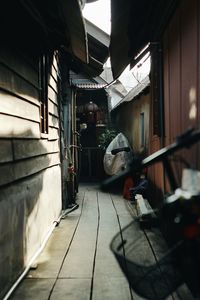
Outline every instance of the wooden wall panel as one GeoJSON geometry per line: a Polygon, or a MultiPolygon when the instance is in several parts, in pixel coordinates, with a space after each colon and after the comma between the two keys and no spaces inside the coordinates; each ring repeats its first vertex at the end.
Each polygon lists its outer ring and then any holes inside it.
{"type": "MultiPolygon", "coordinates": [[[[57,73],[58,68],[57,67],[57,63],[56,66],[52,65],[51,71],[51,75],[56,83],[57,83],[58,79],[57,81],[58,74],[57,73]]],[[[55,63],[55,60],[54,61],[55,63]]],[[[57,91],[57,88],[56,89],[57,91]]]]}
{"type": "Polygon", "coordinates": [[[120,131],[122,131],[128,139],[130,143],[130,144],[135,152],[140,152],[144,150],[144,148],[148,149],[147,148],[149,143],[149,124],[150,102],[150,94],[144,95],[144,94],[139,97],[139,98],[123,104],[120,109],[119,114],[118,121],[119,119],[119,124],[118,124],[120,131]],[[140,124],[140,114],[144,112],[145,122],[145,143],[147,144],[144,146],[146,147],[141,147],[140,138],[140,130],[141,132],[140,124]]]}
{"type": "Polygon", "coordinates": [[[51,99],[51,102],[56,103],[54,104],[58,105],[58,96],[56,92],[50,87],[48,87],[48,96],[50,101],[51,99]]]}
{"type": "Polygon", "coordinates": [[[48,141],[49,139],[50,141],[53,140],[58,140],[59,136],[59,133],[57,128],[55,128],[49,127],[48,141]]]}
{"type": "MultiPolygon", "coordinates": [[[[197,123],[197,92],[198,88],[197,77],[198,63],[199,55],[197,46],[198,40],[198,19],[197,0],[193,1],[185,1],[181,9],[181,75],[182,85],[181,89],[182,95],[182,107],[181,111],[182,125],[182,131],[184,131],[191,127],[195,127],[197,123]]],[[[192,148],[189,153],[187,150],[182,151],[184,158],[189,160],[192,165],[196,165],[196,148],[192,148]]]]}
{"type": "Polygon", "coordinates": [[[27,179],[22,182],[13,184],[12,186],[1,188],[0,199],[0,229],[1,227],[0,242],[1,251],[0,260],[0,298],[10,286],[11,283],[15,281],[17,276],[21,273],[24,267],[28,263],[42,243],[45,235],[51,226],[54,220],[57,220],[61,210],[61,202],[57,201],[61,196],[60,171],[60,167],[57,167],[48,169],[36,176],[27,179]],[[51,187],[51,191],[49,194],[49,187],[51,187]]]}
{"type": "Polygon", "coordinates": [[[169,79],[169,100],[168,98],[169,106],[169,135],[168,140],[171,144],[174,140],[174,136],[178,135],[182,132],[181,123],[181,116],[176,112],[180,112],[181,106],[181,89],[180,91],[181,83],[181,68],[180,55],[181,51],[180,42],[180,35],[179,16],[178,12],[174,17],[169,27],[168,40],[168,50],[169,68],[168,73],[169,71],[168,81],[169,79]]]}
{"type": "Polygon", "coordinates": [[[4,164],[0,164],[0,175],[1,173],[0,180],[0,187],[8,183],[10,183],[14,181],[15,179],[13,164],[11,163],[7,163],[6,165],[4,164]]]}
{"type": "Polygon", "coordinates": [[[26,140],[16,139],[18,140],[13,140],[13,153],[15,160],[23,159],[25,158],[42,155],[48,153],[52,153],[59,152],[59,142],[58,140],[54,141],[42,140],[26,140]]]}
{"type": "Polygon", "coordinates": [[[28,81],[21,77],[17,74],[15,73],[6,66],[5,66],[0,63],[0,89],[3,89],[15,95],[23,98],[27,100],[28,101],[32,102],[37,105],[39,105],[39,100],[38,102],[39,96],[39,90],[28,82],[28,81]]]}
{"type": "MultiPolygon", "coordinates": [[[[176,136],[182,133],[190,127],[196,127],[199,122],[200,118],[198,115],[199,107],[199,91],[200,85],[199,81],[200,61],[199,51],[200,35],[199,31],[200,25],[200,9],[199,1],[195,0],[194,1],[184,0],[180,5],[174,16],[168,25],[163,38],[164,49],[163,53],[164,63],[164,97],[165,119],[165,146],[173,142],[176,136]]],[[[184,150],[178,153],[181,155],[193,165],[200,166],[199,162],[199,151],[196,145],[190,151],[184,150]]],[[[176,173],[180,179],[182,167],[180,164],[176,166],[176,173]]]]}
{"type": "Polygon", "coordinates": [[[150,104],[150,96],[149,94],[147,95],[143,95],[133,103],[132,108],[132,117],[133,115],[132,122],[132,144],[134,149],[139,152],[143,151],[148,149],[149,141],[149,124],[150,104]],[[145,145],[141,146],[141,140],[140,136],[141,130],[141,122],[140,124],[141,113],[144,113],[144,117],[145,145]]]}
{"type": "Polygon", "coordinates": [[[48,103],[49,113],[53,115],[54,116],[59,117],[58,108],[58,106],[56,104],[49,100],[48,103]]]}
{"type": "Polygon", "coordinates": [[[0,49],[0,161],[0,271],[0,298],[9,287],[16,279],[23,270],[24,266],[37,251],[49,229],[60,213],[62,204],[61,186],[60,150],[59,131],[59,111],[57,89],[57,62],[54,58],[54,66],[52,70],[52,75],[49,74],[50,82],[53,87],[49,86],[48,90],[49,118],[49,134],[45,135],[41,135],[40,124],[40,103],[38,83],[39,81],[38,64],[33,65],[25,59],[26,55],[20,55],[17,51],[13,53],[9,48],[7,54],[0,49]]]}
{"type": "Polygon", "coordinates": [[[3,163],[13,161],[13,156],[12,145],[12,141],[10,140],[6,140],[0,139],[0,163],[3,163]]]}
{"type": "Polygon", "coordinates": [[[40,171],[52,166],[57,165],[60,163],[59,153],[53,153],[53,154],[49,154],[36,157],[21,161],[15,163],[13,167],[14,167],[14,172],[16,180],[17,179],[24,177],[29,176],[40,171]]]}
{"type": "MultiPolygon", "coordinates": [[[[199,54],[200,50],[200,17],[198,17],[198,42],[197,47],[198,57],[197,74],[198,89],[197,92],[197,126],[199,126],[200,122],[200,52],[199,54]]],[[[200,161],[199,157],[200,149],[200,143],[198,143],[197,148],[196,161],[197,159],[197,168],[200,169],[200,161]]],[[[200,16],[200,5],[198,1],[198,9],[197,7],[198,16],[200,16]]]]}
{"type": "Polygon", "coordinates": [[[197,0],[193,1],[183,1],[183,2],[170,24],[164,37],[164,44],[168,43],[168,48],[164,48],[164,60],[168,62],[168,66],[165,62],[164,68],[164,74],[165,108],[168,102],[171,109],[166,109],[165,118],[165,126],[166,128],[170,127],[170,130],[166,132],[167,137],[171,143],[174,140],[175,136],[192,126],[196,126],[197,122],[197,115],[195,111],[197,108],[197,98],[199,87],[197,74],[199,73],[198,66],[199,57],[198,46],[199,41],[198,30],[198,13],[197,0]],[[169,95],[166,94],[169,89],[169,95]]]}
{"type": "Polygon", "coordinates": [[[196,116],[195,111],[193,111],[193,107],[196,106],[197,96],[197,77],[198,59],[199,53],[197,52],[198,48],[197,46],[198,42],[198,19],[197,0],[193,1],[183,1],[183,4],[181,8],[181,75],[182,85],[181,89],[182,95],[182,109],[181,113],[183,128],[184,131],[190,126],[196,125],[196,116]]]}
{"type": "Polygon", "coordinates": [[[53,127],[58,129],[59,127],[59,121],[58,117],[56,117],[53,115],[49,114],[49,118],[48,119],[50,128],[51,127],[53,127]]]}
{"type": "Polygon", "coordinates": [[[59,166],[54,166],[56,167],[45,170],[39,178],[42,180],[39,186],[40,193],[39,198],[37,194],[36,196],[37,202],[31,210],[31,203],[27,197],[25,202],[27,214],[25,221],[25,246],[28,250],[25,254],[25,262],[27,263],[35,253],[36,251],[43,241],[45,235],[49,230],[52,226],[53,222],[58,219],[58,218],[61,213],[61,175],[59,166]],[[38,228],[43,227],[43,230],[35,230],[35,225],[38,228]]]}
{"type": "Polygon", "coordinates": [[[15,137],[22,138],[20,137],[29,138],[40,138],[40,127],[39,123],[37,123],[29,121],[16,117],[5,115],[1,115],[0,113],[0,125],[1,123],[0,130],[0,137],[8,137],[12,138],[15,137]]]}
{"type": "MultiPolygon", "coordinates": [[[[169,49],[168,51],[169,45],[169,31],[167,30],[164,37],[163,48],[163,53],[165,53],[165,54],[163,58],[163,64],[164,72],[163,76],[164,92],[164,124],[165,122],[164,131],[165,145],[169,145],[170,143],[170,100],[169,102],[170,97],[170,93],[169,76],[170,69],[169,60],[169,49]]],[[[151,132],[153,132],[153,129],[151,129],[151,132]]]]}
{"type": "Polygon", "coordinates": [[[60,160],[59,153],[51,153],[53,154],[42,155],[20,161],[17,161],[13,163],[9,163],[5,165],[0,164],[0,171],[1,175],[0,180],[0,186],[10,183],[19,179],[25,178],[41,171],[47,168],[55,166],[60,164],[60,160]]]}
{"type": "Polygon", "coordinates": [[[37,122],[39,123],[40,122],[39,111],[39,107],[31,103],[15,97],[16,96],[11,96],[11,95],[4,92],[1,92],[0,95],[0,113],[4,113],[5,114],[14,116],[18,117],[37,122]]]}
{"type": "Polygon", "coordinates": [[[58,70],[59,69],[58,62],[58,57],[56,52],[55,51],[53,58],[53,66],[55,70],[58,70]]]}
{"type": "Polygon", "coordinates": [[[54,77],[50,76],[49,81],[49,87],[51,87],[56,93],[58,90],[57,82],[54,77]]]}
{"type": "Polygon", "coordinates": [[[22,78],[23,78],[27,81],[32,85],[38,88],[38,78],[37,67],[38,69],[37,63],[35,66],[35,59],[26,58],[25,59],[24,54],[20,53],[15,49],[16,50],[12,50],[9,46],[9,48],[5,48],[4,45],[1,45],[0,52],[0,62],[6,67],[10,70],[17,74],[22,78]]]}

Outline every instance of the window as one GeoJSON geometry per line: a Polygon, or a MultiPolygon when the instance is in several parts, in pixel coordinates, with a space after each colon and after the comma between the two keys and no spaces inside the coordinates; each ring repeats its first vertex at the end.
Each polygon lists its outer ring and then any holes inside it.
{"type": "Polygon", "coordinates": [[[40,99],[40,125],[41,133],[49,134],[48,133],[48,78],[49,62],[48,55],[44,54],[40,56],[39,63],[39,79],[40,99]]]}
{"type": "Polygon", "coordinates": [[[145,145],[145,131],[144,116],[144,112],[143,112],[141,113],[140,114],[140,143],[141,147],[144,147],[145,145]]]}

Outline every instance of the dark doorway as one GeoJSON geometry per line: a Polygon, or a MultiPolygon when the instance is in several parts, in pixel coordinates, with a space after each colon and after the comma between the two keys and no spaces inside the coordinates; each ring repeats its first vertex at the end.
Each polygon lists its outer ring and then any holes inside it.
{"type": "Polygon", "coordinates": [[[107,95],[104,89],[88,90],[84,89],[80,89],[77,93],[77,128],[81,135],[80,138],[82,149],[80,155],[80,181],[85,182],[91,182],[98,181],[102,180],[105,176],[103,166],[103,158],[104,154],[103,150],[99,146],[99,137],[105,130],[109,126],[108,113],[108,104],[107,95]]]}

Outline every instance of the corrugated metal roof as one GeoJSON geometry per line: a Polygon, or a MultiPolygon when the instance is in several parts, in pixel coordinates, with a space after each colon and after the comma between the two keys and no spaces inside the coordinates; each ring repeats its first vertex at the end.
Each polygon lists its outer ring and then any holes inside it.
{"type": "Polygon", "coordinates": [[[135,99],[138,96],[149,86],[150,86],[150,81],[149,76],[146,76],[143,80],[130,91],[118,104],[117,102],[117,105],[113,107],[113,110],[117,108],[117,107],[125,102],[128,102],[135,99]]]}
{"type": "Polygon", "coordinates": [[[78,84],[74,84],[74,86],[80,89],[100,89],[105,88],[106,84],[90,83],[80,84],[82,83],[76,83],[78,84]]]}

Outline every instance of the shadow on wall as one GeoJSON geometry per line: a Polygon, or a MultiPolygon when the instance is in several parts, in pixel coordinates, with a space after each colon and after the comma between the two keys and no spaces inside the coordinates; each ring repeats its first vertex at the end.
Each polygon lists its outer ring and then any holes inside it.
{"type": "MultiPolygon", "coordinates": [[[[22,272],[27,263],[37,250],[41,244],[48,229],[52,223],[56,213],[55,214],[57,204],[53,203],[51,195],[44,196],[50,185],[53,190],[55,178],[52,173],[52,168],[47,169],[50,165],[50,160],[48,156],[44,141],[33,139],[20,139],[20,137],[16,137],[12,139],[1,139],[0,148],[1,159],[0,160],[0,172],[1,176],[0,185],[0,273],[0,298],[2,298],[10,288],[15,281],[22,272]],[[44,177],[46,186],[44,188],[44,177]]],[[[23,132],[22,136],[29,136],[28,132],[23,132]]]]}
{"type": "Polygon", "coordinates": [[[0,67],[1,87],[4,88],[17,96],[21,97],[30,101],[31,102],[35,99],[47,101],[48,97],[49,97],[49,101],[51,101],[51,118],[52,126],[58,127],[58,106],[57,104],[59,100],[58,96],[60,92],[60,80],[58,74],[59,70],[55,71],[58,67],[57,66],[57,62],[53,51],[49,52],[48,55],[44,53],[21,52],[17,50],[11,45],[3,45],[0,49],[0,56],[3,62],[5,60],[5,65],[1,63],[0,67]],[[11,65],[11,68],[14,68],[12,73],[7,65],[11,65]],[[47,91],[49,93],[47,98],[47,91]],[[45,74],[42,76],[43,72],[45,74]],[[58,91],[56,92],[57,87],[58,91]]]}

